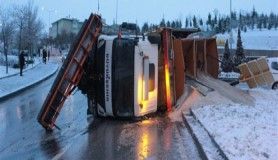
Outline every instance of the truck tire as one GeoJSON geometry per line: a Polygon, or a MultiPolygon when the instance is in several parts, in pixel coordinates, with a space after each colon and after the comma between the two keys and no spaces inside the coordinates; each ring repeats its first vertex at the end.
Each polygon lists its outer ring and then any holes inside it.
{"type": "Polygon", "coordinates": [[[278,88],[278,81],[277,81],[273,83],[272,88],[273,90],[277,90],[278,88]]]}
{"type": "Polygon", "coordinates": [[[87,115],[92,115],[97,118],[98,116],[96,103],[93,101],[95,100],[93,100],[88,97],[87,96],[88,106],[87,111],[87,115]]]}

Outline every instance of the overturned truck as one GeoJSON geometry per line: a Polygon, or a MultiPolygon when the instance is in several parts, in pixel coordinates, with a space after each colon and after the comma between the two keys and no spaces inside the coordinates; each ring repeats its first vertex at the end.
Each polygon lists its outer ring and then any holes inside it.
{"type": "Polygon", "coordinates": [[[110,117],[129,118],[140,117],[161,110],[166,111],[170,111],[184,92],[185,78],[187,74],[193,79],[197,77],[199,72],[211,75],[212,77],[217,78],[218,72],[218,55],[216,45],[216,40],[213,38],[202,38],[188,35],[191,35],[200,31],[196,29],[175,30],[168,28],[163,28],[146,36],[121,35],[109,36],[101,34],[101,18],[97,15],[91,15],[82,28],[66,59],[55,80],[38,116],[38,120],[41,125],[48,130],[52,130],[55,125],[55,121],[66,99],[77,86],[87,97],[88,101],[88,113],[97,116],[104,117],[108,116],[110,117]]]}

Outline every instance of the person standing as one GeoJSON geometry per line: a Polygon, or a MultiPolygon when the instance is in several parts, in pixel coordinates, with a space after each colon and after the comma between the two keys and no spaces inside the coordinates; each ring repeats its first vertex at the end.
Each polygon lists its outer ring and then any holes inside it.
{"type": "Polygon", "coordinates": [[[50,50],[48,50],[48,55],[47,53],[48,60],[49,62],[50,54],[50,50]]]}
{"type": "Polygon", "coordinates": [[[47,64],[46,63],[47,52],[44,48],[43,51],[43,57],[42,55],[43,59],[43,63],[47,64]]]}
{"type": "Polygon", "coordinates": [[[19,56],[19,64],[20,72],[20,76],[23,76],[23,74],[22,74],[25,63],[24,51],[21,51],[20,55],[19,56]]]}

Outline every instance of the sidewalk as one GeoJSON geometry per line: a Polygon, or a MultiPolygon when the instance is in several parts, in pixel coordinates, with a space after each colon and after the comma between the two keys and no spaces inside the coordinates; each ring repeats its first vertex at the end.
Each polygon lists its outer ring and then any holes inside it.
{"type": "Polygon", "coordinates": [[[36,66],[35,67],[24,72],[22,77],[17,74],[12,76],[7,77],[0,79],[0,101],[8,97],[36,84],[46,79],[52,75],[55,74],[58,69],[58,64],[53,62],[48,62],[50,63],[44,64],[41,63],[36,66]]]}
{"type": "MultiPolygon", "coordinates": [[[[8,74],[6,74],[6,66],[4,66],[0,65],[0,80],[4,78],[7,78],[12,76],[19,75],[20,70],[18,69],[20,68],[9,68],[8,70],[8,74]]],[[[26,65],[26,68],[23,69],[23,73],[27,71],[28,70],[32,69],[37,66],[37,65],[41,63],[40,59],[36,58],[35,59],[35,63],[33,64],[26,65]]]]}

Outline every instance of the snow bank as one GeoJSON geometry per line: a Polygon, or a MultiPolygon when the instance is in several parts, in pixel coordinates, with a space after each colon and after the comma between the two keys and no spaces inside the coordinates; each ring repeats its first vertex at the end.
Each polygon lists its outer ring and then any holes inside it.
{"type": "Polygon", "coordinates": [[[19,69],[10,68],[9,66],[8,70],[8,74],[6,74],[6,66],[4,66],[0,65],[0,78],[1,78],[12,75],[18,73],[19,73],[19,69]]]}
{"type": "Polygon", "coordinates": [[[183,100],[183,102],[179,103],[178,106],[179,107],[169,114],[169,118],[173,121],[182,121],[182,115],[184,112],[188,112],[190,108],[196,108],[206,105],[224,104],[228,104],[234,102],[247,105],[253,105],[254,103],[254,98],[247,93],[248,92],[243,91],[239,88],[234,88],[236,87],[231,86],[227,83],[210,77],[199,73],[198,81],[207,86],[215,90],[212,92],[208,92],[208,93],[205,97],[200,94],[198,90],[194,88],[189,90],[187,86],[184,92],[185,92],[186,95],[183,100]]]}
{"type": "Polygon", "coordinates": [[[255,106],[247,106],[240,104],[236,104],[232,102],[226,102],[221,104],[217,104],[203,105],[203,107],[192,109],[193,112],[197,118],[205,127],[221,148],[229,159],[234,160],[245,159],[243,160],[262,159],[271,159],[275,160],[278,159],[278,103],[277,105],[278,97],[278,93],[277,91],[261,89],[254,89],[249,91],[252,96],[256,99],[255,106]]]}
{"type": "MultiPolygon", "coordinates": [[[[259,29],[255,29],[253,30],[249,30],[246,32],[241,31],[241,35],[244,49],[266,50],[278,50],[278,30],[272,29],[273,30],[268,30],[264,29],[260,31],[259,29]]],[[[237,36],[237,30],[233,30],[233,38],[234,42],[232,48],[236,48],[237,36]]],[[[224,33],[226,34],[217,34],[217,37],[221,39],[229,39],[229,33],[224,33]]]]}
{"type": "Polygon", "coordinates": [[[8,78],[6,78],[0,79],[0,98],[1,98],[11,93],[17,92],[18,91],[31,85],[40,81],[44,79],[50,75],[54,73],[55,73],[58,68],[58,65],[54,63],[49,63],[45,64],[39,64],[33,69],[27,70],[29,71],[24,72],[22,77],[18,76],[12,76],[8,78]]]}
{"type": "MultiPolygon", "coordinates": [[[[19,74],[20,71],[19,68],[15,68],[17,69],[10,67],[8,69],[8,74],[6,74],[6,66],[0,65],[0,79],[4,77],[11,76],[17,74],[19,74]]],[[[34,58],[34,64],[25,65],[24,71],[26,71],[35,67],[40,63],[41,63],[39,59],[38,58],[34,58]]]]}
{"type": "MultiPolygon", "coordinates": [[[[10,55],[7,56],[8,60],[8,66],[11,67],[12,67],[16,64],[18,64],[18,56],[10,55]]],[[[4,54],[0,54],[0,65],[4,66],[5,64],[6,66],[6,60],[4,54]]]]}

